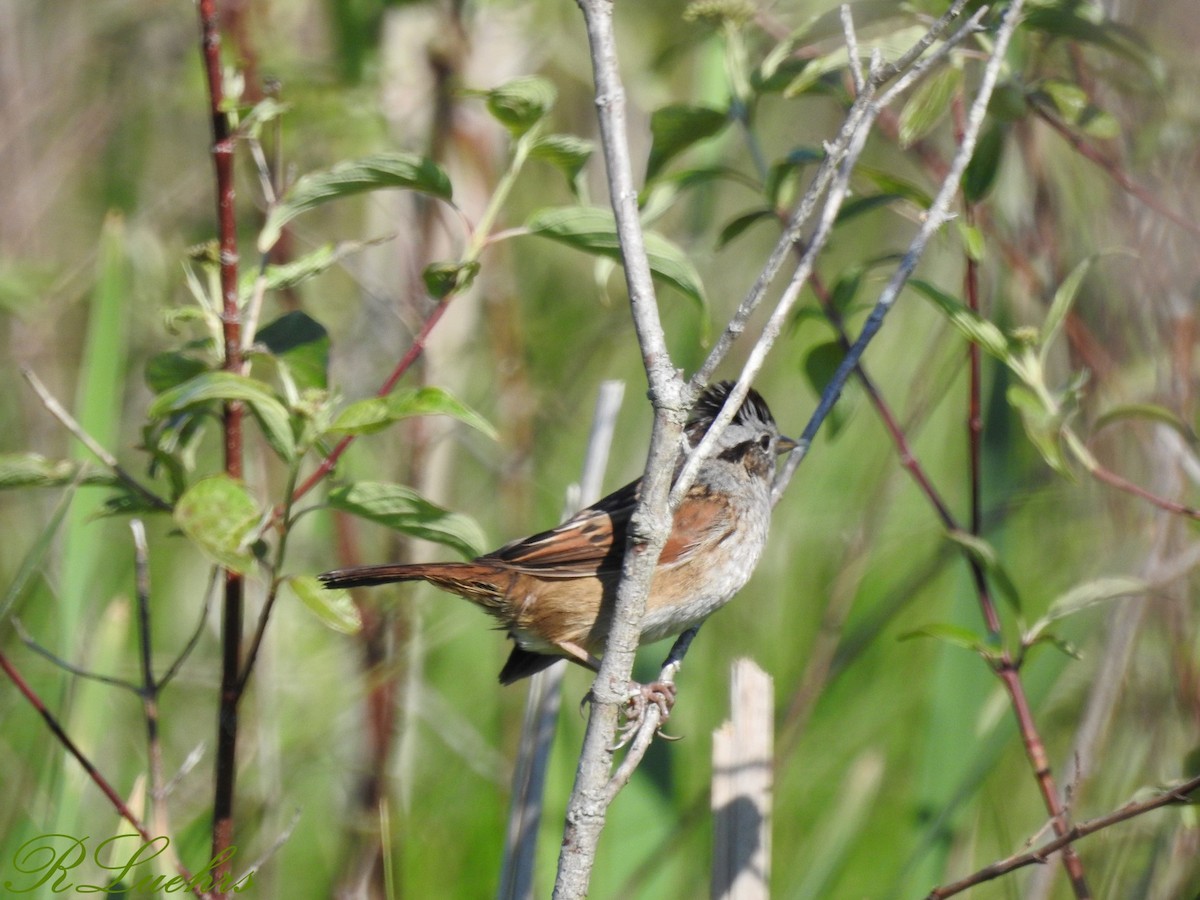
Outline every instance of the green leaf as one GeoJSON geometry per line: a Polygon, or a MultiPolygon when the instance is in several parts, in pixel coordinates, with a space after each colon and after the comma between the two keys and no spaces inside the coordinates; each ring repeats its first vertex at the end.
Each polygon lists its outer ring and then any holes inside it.
{"type": "MultiPolygon", "coordinates": [[[[832,340],[812,346],[805,355],[803,363],[804,373],[815,393],[822,393],[845,358],[846,351],[838,340],[832,340]]],[[[842,431],[855,407],[858,396],[858,388],[855,381],[851,380],[846,385],[841,396],[829,414],[828,425],[828,436],[832,440],[842,431]]]]}
{"type": "Polygon", "coordinates": [[[1027,651],[1035,646],[1045,644],[1049,644],[1072,659],[1078,660],[1082,659],[1082,655],[1074,644],[1050,632],[1042,632],[1032,639],[1023,642],[1027,651]]]}
{"type": "Polygon", "coordinates": [[[901,147],[906,148],[933,130],[949,109],[954,96],[962,82],[962,70],[956,66],[946,66],[925,80],[915,89],[902,109],[899,117],[898,130],[901,147]]]}
{"type": "MultiPolygon", "coordinates": [[[[535,211],[525,224],[531,233],[551,239],[591,254],[621,260],[621,255],[614,218],[610,211],[601,208],[572,206],[551,208],[535,211]]],[[[706,302],[702,283],[698,272],[680,248],[657,233],[646,231],[644,235],[646,252],[653,273],[704,307],[706,302]]]]}
{"type": "MultiPolygon", "coordinates": [[[[266,291],[276,291],[290,289],[313,278],[339,263],[342,259],[367,247],[382,243],[384,238],[365,241],[342,241],[335,244],[324,244],[296,259],[282,265],[268,265],[264,274],[266,291]]],[[[239,291],[243,300],[251,297],[256,287],[258,275],[257,271],[247,271],[242,278],[239,291]]]]}
{"type": "Polygon", "coordinates": [[[426,387],[416,390],[398,390],[384,397],[367,398],[348,405],[335,419],[329,430],[347,434],[368,434],[377,432],[402,419],[416,416],[443,415],[451,416],[494,439],[498,437],[496,430],[484,417],[443,389],[432,387],[426,387]]]}
{"type": "Polygon", "coordinates": [[[116,483],[115,476],[105,471],[91,468],[82,463],[65,460],[50,460],[36,453],[0,454],[0,489],[8,489],[34,487],[58,487],[74,483],[110,486],[116,483]]]}
{"type": "Polygon", "coordinates": [[[551,134],[538,137],[530,151],[530,157],[548,162],[563,172],[570,186],[574,192],[577,179],[594,151],[595,147],[594,142],[569,134],[551,134]]]}
{"type": "Polygon", "coordinates": [[[451,183],[443,170],[430,160],[409,153],[393,152],[379,154],[341,163],[326,171],[312,172],[301,177],[269,212],[257,243],[258,252],[266,253],[278,240],[284,226],[297,216],[331,200],[385,188],[407,188],[427,193],[447,201],[452,197],[451,183]]]}
{"type": "Polygon", "coordinates": [[[255,342],[264,345],[274,355],[285,362],[294,380],[300,388],[326,388],[330,343],[327,331],[321,324],[302,311],[295,310],[287,313],[260,329],[256,335],[255,342]]]}
{"type": "Polygon", "coordinates": [[[481,267],[479,261],[469,261],[465,262],[433,262],[425,268],[422,274],[423,281],[430,296],[439,300],[451,294],[466,290],[474,280],[481,267]]]}
{"type": "Polygon", "coordinates": [[[286,461],[295,456],[295,440],[289,416],[285,407],[264,382],[232,373],[219,371],[204,373],[160,394],[151,405],[147,413],[150,418],[164,418],[178,412],[218,401],[241,401],[247,404],[259,423],[270,446],[286,461]]]}
{"type": "Polygon", "coordinates": [[[272,97],[266,97],[253,106],[248,112],[241,116],[237,124],[237,130],[241,134],[257,138],[261,132],[262,126],[280,117],[290,109],[291,104],[281,102],[272,97]]]}
{"type": "Polygon", "coordinates": [[[888,170],[870,166],[859,165],[855,167],[855,172],[869,179],[881,192],[902,198],[923,209],[927,209],[932,205],[933,199],[927,190],[912,182],[897,176],[888,170]]]}
{"type": "Polygon", "coordinates": [[[1128,419],[1144,419],[1166,425],[1176,431],[1193,447],[1200,442],[1195,431],[1173,411],[1160,405],[1147,403],[1131,403],[1117,405],[1107,410],[1097,418],[1093,426],[1093,431],[1098,431],[1114,423],[1128,419]]]}
{"type": "Polygon", "coordinates": [[[898,639],[904,641],[925,637],[933,638],[942,642],[978,653],[990,659],[991,651],[985,638],[966,628],[946,623],[932,623],[901,634],[898,639]]]}
{"type": "Polygon", "coordinates": [[[209,366],[204,360],[176,351],[169,351],[154,355],[147,360],[144,373],[145,381],[154,393],[159,394],[195,377],[208,370],[209,366]]]}
{"type": "Polygon", "coordinates": [[[980,136],[971,159],[964,172],[962,180],[962,189],[968,202],[976,203],[982,200],[990,190],[998,173],[1005,141],[1006,128],[998,122],[993,122],[980,136]]]}
{"type": "Polygon", "coordinates": [[[478,556],[487,542],[482,530],[473,518],[463,514],[450,512],[430,502],[409,488],[396,484],[377,482],[360,482],[335,489],[329,493],[328,502],[332,507],[377,523],[411,536],[439,543],[452,548],[468,559],[478,556]]]}
{"type": "Polygon", "coordinates": [[[856,197],[843,203],[836,218],[836,224],[841,225],[857,217],[874,210],[888,205],[903,198],[897,194],[887,193],[856,197]]]}
{"type": "Polygon", "coordinates": [[[1015,585],[1000,559],[994,547],[983,538],[960,530],[947,530],[946,535],[949,540],[963,548],[984,570],[988,574],[1002,596],[1009,604],[1014,611],[1020,614],[1022,606],[1020,596],[1015,585]]]}
{"type": "Polygon", "coordinates": [[[1061,442],[1062,424],[1058,416],[1048,409],[1042,399],[1028,385],[1016,383],[1007,388],[1007,400],[1020,414],[1023,426],[1029,439],[1043,459],[1054,471],[1069,477],[1073,477],[1064,457],[1061,442]]]}
{"type": "Polygon", "coordinates": [[[930,283],[919,279],[911,279],[909,284],[936,305],[949,319],[956,329],[968,339],[976,343],[987,352],[1006,364],[1012,364],[1012,355],[1008,340],[1000,328],[983,318],[956,298],[930,283]]]}
{"type": "Polygon", "coordinates": [[[1036,92],[1049,101],[1060,116],[1068,122],[1075,123],[1080,115],[1090,102],[1085,89],[1074,83],[1050,79],[1043,82],[1038,85],[1036,92]]]}
{"type": "Polygon", "coordinates": [[[178,501],[173,514],[176,522],[184,533],[208,556],[219,564],[235,572],[244,573],[252,566],[254,558],[247,544],[262,518],[262,513],[242,482],[235,480],[224,474],[219,474],[204,479],[191,486],[178,501]]]}
{"type": "Polygon", "coordinates": [[[1028,111],[1028,105],[1024,88],[1021,84],[1014,80],[1006,80],[995,87],[988,106],[988,115],[993,117],[1001,123],[1010,123],[1024,118],[1028,111]]]}
{"type": "Polygon", "coordinates": [[[556,90],[552,82],[537,76],[527,76],[517,78],[484,93],[486,105],[492,116],[509,130],[514,137],[521,137],[549,113],[556,100],[556,90]]]}
{"type": "Polygon", "coordinates": [[[656,110],[652,113],[650,124],[652,143],[646,174],[646,181],[652,181],[670,160],[694,144],[717,134],[725,128],[729,120],[727,111],[711,107],[682,104],[673,104],[656,110]]]}
{"type": "Polygon", "coordinates": [[[1050,604],[1046,613],[1033,624],[1023,637],[1023,643],[1029,645],[1043,638],[1045,630],[1052,624],[1096,605],[1124,597],[1142,594],[1149,589],[1149,584],[1142,579],[1122,576],[1097,578],[1074,586],[1054,599],[1050,604]]]}
{"type": "Polygon", "coordinates": [[[986,242],[982,230],[977,226],[958,219],[955,224],[964,244],[964,249],[970,259],[976,262],[981,262],[985,259],[986,249],[986,242]]]}
{"type": "Polygon", "coordinates": [[[316,617],[321,623],[335,631],[345,634],[355,634],[361,631],[362,625],[361,615],[348,590],[339,589],[325,589],[314,576],[289,576],[283,581],[316,617]]]}
{"type": "Polygon", "coordinates": [[[774,210],[766,208],[751,210],[736,217],[723,227],[716,242],[716,249],[720,249],[742,234],[751,226],[758,222],[765,220],[773,220],[775,216],[774,210]]]}
{"type": "Polygon", "coordinates": [[[1077,296],[1080,287],[1092,262],[1093,257],[1088,257],[1076,265],[1056,290],[1053,300],[1041,328],[1038,342],[1040,346],[1039,355],[1044,366],[1049,349],[1059,332],[1077,296]]]}

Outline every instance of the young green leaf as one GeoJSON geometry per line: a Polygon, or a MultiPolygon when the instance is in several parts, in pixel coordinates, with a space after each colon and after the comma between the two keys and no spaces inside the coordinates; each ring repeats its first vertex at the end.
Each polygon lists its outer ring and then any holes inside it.
{"type": "Polygon", "coordinates": [[[1098,431],[1114,423],[1128,419],[1141,419],[1157,422],[1173,429],[1193,447],[1200,443],[1196,431],[1173,411],[1161,405],[1146,403],[1118,404],[1107,410],[1096,419],[1093,425],[1093,431],[1098,431]]]}
{"type": "Polygon", "coordinates": [[[594,151],[594,142],[569,134],[551,134],[538,137],[530,150],[530,157],[548,162],[563,172],[573,192],[579,175],[594,151]]]}
{"type": "Polygon", "coordinates": [[[1006,394],[1008,401],[1020,414],[1023,426],[1029,439],[1046,463],[1055,471],[1069,477],[1074,477],[1066,462],[1061,444],[1062,424],[1058,416],[1046,408],[1045,403],[1031,388],[1024,384],[1014,383],[1009,386],[1006,394]]]}
{"type": "Polygon", "coordinates": [[[77,462],[65,460],[51,460],[35,453],[0,454],[0,489],[35,487],[55,487],[67,485],[77,481],[81,484],[110,485],[116,483],[116,477],[105,471],[93,469],[77,462]]]}
{"type": "Polygon", "coordinates": [[[325,589],[314,576],[289,576],[283,581],[316,617],[321,623],[335,631],[345,634],[355,634],[361,631],[362,625],[361,615],[348,590],[338,589],[325,589]]]}
{"type": "Polygon", "coordinates": [[[1041,328],[1038,342],[1040,346],[1039,355],[1044,366],[1051,345],[1059,332],[1075,300],[1083,280],[1092,262],[1093,257],[1088,257],[1077,264],[1058,287],[1041,328]]]}
{"type": "Polygon", "coordinates": [[[527,76],[514,79],[484,93],[487,108],[493,117],[508,129],[514,137],[521,137],[550,112],[556,100],[556,90],[552,82],[537,76],[527,76]]]}
{"type": "Polygon", "coordinates": [[[224,474],[218,474],[204,479],[191,486],[178,501],[173,513],[174,519],[184,533],[208,556],[219,564],[236,572],[245,573],[253,565],[253,554],[246,544],[262,518],[262,513],[244,485],[224,474]]]}
{"type": "Polygon", "coordinates": [[[1121,598],[1142,594],[1149,589],[1148,583],[1139,578],[1117,576],[1097,578],[1074,586],[1054,599],[1050,604],[1045,614],[1032,625],[1023,637],[1023,643],[1029,645],[1042,638],[1045,631],[1052,624],[1093,606],[1121,598]]]}
{"type": "Polygon", "coordinates": [[[742,234],[751,226],[760,221],[774,219],[775,214],[774,210],[767,208],[760,208],[751,210],[736,217],[723,227],[716,242],[716,249],[720,249],[742,234]]]}
{"type": "Polygon", "coordinates": [[[901,147],[906,148],[929,133],[947,113],[954,96],[962,82],[962,70],[956,66],[947,66],[926,79],[913,92],[900,113],[898,128],[901,147]]]}
{"type": "Polygon", "coordinates": [[[448,511],[430,502],[409,488],[396,484],[377,482],[359,482],[354,484],[337,488],[329,492],[328,501],[332,507],[415,537],[445,545],[457,551],[465,558],[474,558],[480,554],[487,541],[479,525],[469,516],[448,511]]]}
{"type": "Polygon", "coordinates": [[[423,271],[422,276],[426,289],[431,297],[440,300],[450,294],[466,290],[474,280],[481,267],[477,260],[463,262],[437,262],[429,264],[423,271]]]}
{"type": "Polygon", "coordinates": [[[328,170],[309,173],[298,179],[268,214],[257,243],[258,251],[265,254],[278,240],[284,226],[297,216],[328,201],[384,188],[410,188],[448,201],[452,195],[451,183],[443,170],[430,160],[409,153],[393,152],[379,154],[341,163],[328,170]]]}
{"type": "Polygon", "coordinates": [[[198,358],[178,351],[166,351],[150,357],[146,363],[144,373],[145,381],[154,393],[160,394],[193,378],[209,369],[208,363],[198,358]]]}
{"type": "Polygon", "coordinates": [[[909,284],[920,293],[932,301],[949,319],[954,326],[969,340],[973,341],[990,354],[1006,364],[1011,364],[1012,356],[1008,340],[998,327],[969,308],[959,300],[928,282],[918,279],[911,279],[909,284]]]}
{"type": "Polygon", "coordinates": [[[984,199],[994,183],[1001,162],[1007,129],[997,121],[981,133],[974,153],[963,175],[962,186],[965,198],[972,203],[976,203],[984,199]]]}
{"type": "Polygon", "coordinates": [[[904,633],[899,636],[898,640],[905,641],[923,637],[933,638],[957,647],[969,650],[990,658],[991,651],[985,638],[966,628],[946,623],[932,623],[904,633]]]}
{"type": "Polygon", "coordinates": [[[983,538],[960,530],[948,530],[945,535],[949,540],[963,548],[971,557],[979,563],[995,585],[1002,596],[1016,613],[1020,614],[1022,607],[1021,599],[1018,591],[994,547],[983,538]]]}
{"type": "MultiPolygon", "coordinates": [[[[592,207],[557,207],[536,211],[525,223],[530,232],[592,254],[620,260],[621,256],[614,218],[609,210],[592,207]]],[[[706,303],[702,282],[698,272],[679,247],[654,232],[644,232],[645,245],[652,272],[704,307],[706,303]]]]}
{"type": "Polygon", "coordinates": [[[729,123],[727,111],[711,107],[682,104],[673,104],[656,110],[652,113],[650,124],[652,143],[646,174],[646,181],[652,181],[670,160],[694,144],[717,134],[729,123]]]}
{"type": "Polygon", "coordinates": [[[455,418],[493,439],[497,438],[497,431],[484,417],[443,389],[432,387],[426,387],[416,390],[398,390],[384,397],[367,398],[350,404],[339,413],[329,430],[346,434],[368,434],[380,431],[396,421],[414,416],[445,415],[455,418]]]}
{"type": "Polygon", "coordinates": [[[149,418],[164,418],[177,412],[218,401],[241,401],[246,403],[259,423],[270,446],[286,461],[295,456],[295,439],[287,410],[266,384],[258,380],[228,372],[206,372],[160,394],[151,405],[148,411],[149,418]]]}
{"type": "MultiPolygon", "coordinates": [[[[335,244],[326,243],[285,264],[267,266],[264,274],[266,291],[287,290],[313,278],[339,263],[342,259],[367,247],[382,243],[386,238],[361,241],[341,241],[335,244]]],[[[243,300],[250,298],[256,288],[258,275],[257,269],[244,273],[240,283],[239,291],[243,300]]]]}

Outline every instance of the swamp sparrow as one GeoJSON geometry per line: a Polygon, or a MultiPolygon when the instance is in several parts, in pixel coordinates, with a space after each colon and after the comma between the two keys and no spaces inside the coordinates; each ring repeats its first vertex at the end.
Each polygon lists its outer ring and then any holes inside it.
{"type": "MultiPolygon", "coordinates": [[[[498,678],[504,685],[532,675],[564,656],[595,671],[606,643],[625,551],[627,530],[640,488],[640,479],[620,489],[552,529],[506,545],[471,562],[358,566],[324,573],[319,577],[327,588],[345,588],[421,580],[471,601],[496,619],[516,644],[498,678]]],[[[671,532],[656,566],[641,626],[642,643],[676,635],[697,624],[731,599],[749,578],[765,546],[771,510],[770,496],[777,455],[795,448],[794,440],[781,436],[765,401],[753,389],[721,437],[712,456],[701,463],[696,480],[675,510],[671,532]]],[[[693,449],[706,433],[733,386],[729,381],[707,387],[694,407],[684,432],[693,449]]]]}

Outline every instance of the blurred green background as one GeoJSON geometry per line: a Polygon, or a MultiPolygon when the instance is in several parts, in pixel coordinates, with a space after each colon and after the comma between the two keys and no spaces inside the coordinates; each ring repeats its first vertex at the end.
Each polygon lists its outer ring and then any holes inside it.
{"type": "MultiPolygon", "coordinates": [[[[669,730],[685,740],[658,744],[609,812],[592,897],[697,897],[708,891],[710,734],[728,715],[728,663],[748,655],[775,678],[778,741],[772,883],[779,898],[911,898],[1023,847],[1047,819],[1002,690],[977,655],[939,641],[897,639],[931,622],[982,630],[969,572],[857,386],[850,387],[777,510],[768,551],[750,585],[702,629],[685,666],[669,730]]],[[[189,305],[183,260],[215,232],[209,121],[192,3],[107,2],[0,5],[0,308],[0,452],[88,459],[27,388],[19,369],[31,368],[99,441],[140,476],[148,358],[185,342],[164,313],[189,305]]],[[[1152,404],[1195,426],[1196,238],[1117,185],[1118,171],[1184,217],[1197,215],[1196,24],[1185,1],[1154,0],[1127,22],[1098,4],[1040,3],[1012,49],[1004,83],[1027,97],[1077,89],[1104,127],[1073,129],[1110,164],[1094,165],[1024,106],[998,123],[997,181],[973,215],[984,242],[978,277],[986,316],[1007,328],[1040,323],[1056,287],[1081,258],[1100,252],[1050,364],[1053,382],[1090,370],[1076,421],[1106,465],[1161,495],[1195,503],[1196,457],[1179,429],[1142,413],[1098,430],[1098,417],[1121,404],[1152,404]]],[[[479,897],[495,893],[525,688],[494,683],[509,646],[479,611],[428,588],[380,590],[382,663],[364,672],[364,640],[326,628],[289,593],[280,598],[241,717],[236,870],[268,854],[249,897],[352,896],[380,816],[364,799],[364,778],[386,772],[386,840],[397,897],[479,897]],[[385,762],[372,762],[368,699],[385,683],[394,720],[385,762]]],[[[1056,776],[1079,763],[1069,802],[1076,820],[1106,813],[1142,790],[1188,775],[1200,712],[1196,614],[1185,557],[1196,532],[1180,518],[1044,463],[1004,398],[1010,376],[984,358],[983,530],[1019,590],[1029,622],[1072,586],[1112,575],[1144,578],[1154,591],[1080,612],[1058,628],[1081,659],[1041,647],[1022,671],[1056,776]]],[[[651,418],[621,276],[574,249],[521,235],[488,247],[476,285],[452,302],[411,380],[449,388],[498,427],[497,442],[445,419],[418,420],[356,442],[339,469],[346,477],[400,481],[478,520],[493,546],[554,523],[581,463],[598,383],[619,378],[628,384],[606,487],[612,490],[641,473],[651,418]]],[[[595,138],[590,68],[579,10],[543,0],[463,4],[280,1],[222,3],[225,60],[252,102],[272,83],[290,110],[263,141],[287,178],[349,158],[398,148],[432,156],[449,172],[465,219],[475,221],[506,164],[508,136],[464,91],[539,72],[558,87],[553,130],[595,138]]],[[[0,625],[0,645],[118,791],[144,803],[145,727],[136,696],[70,675],[21,644],[14,615],[41,645],[81,668],[138,679],[131,536],[122,517],[99,517],[106,491],[86,486],[0,493],[0,583],[16,600],[0,625]]],[[[292,223],[285,252],[298,255],[326,241],[384,238],[317,279],[269,300],[264,322],[298,307],[330,330],[332,387],[348,400],[376,391],[422,319],[421,268],[463,253],[463,220],[395,190],[331,204],[292,223]]],[[[934,306],[906,292],[865,359],[925,468],[961,522],[968,520],[966,344],[934,306]]],[[[779,232],[768,219],[721,247],[720,229],[763,197],[735,180],[711,179],[679,189],[653,226],[685,249],[705,280],[708,308],[660,285],[660,303],[674,362],[690,373],[758,272],[779,232]]],[[[101,837],[128,829],[7,681],[0,696],[0,884],[15,874],[19,847],[41,833],[101,837]]],[[[678,2],[616,5],[636,171],[645,170],[651,112],[671,102],[728,106],[730,38],[678,2]]],[[[215,602],[195,650],[161,700],[164,766],[174,782],[168,809],[178,852],[195,868],[207,860],[219,654],[215,602]]],[[[817,269],[828,288],[868,261],[903,250],[921,211],[911,191],[932,193],[955,141],[951,99],[920,137],[903,147],[886,119],[862,161],[912,189],[842,223],[817,269]]],[[[1097,896],[1183,898],[1200,891],[1195,813],[1180,806],[1116,827],[1078,846],[1097,896]]],[[[835,70],[812,91],[762,96],[745,137],[736,125],[688,151],[668,172],[721,165],[744,173],[833,137],[844,111],[845,72],[835,70]]],[[[155,666],[163,672],[192,634],[211,589],[208,564],[165,516],[149,516],[155,666]]],[[[307,575],[346,563],[449,554],[322,511],[300,518],[289,547],[288,572],[307,575]]],[[[809,294],[757,383],[785,431],[798,434],[818,398],[808,354],[833,336],[809,294]]],[[[575,711],[589,678],[569,671],[551,768],[539,863],[539,896],[548,896],[584,719],[575,711]]],[[[757,9],[735,33],[752,69],[785,36],[834,5],[791,0],[757,9]]],[[[566,179],[544,162],[528,163],[496,226],[517,229],[536,208],[575,203],[566,179]]],[[[935,240],[918,274],[961,296],[965,255],[961,217],[935,240]]],[[[940,5],[853,4],[865,42],[903,34],[940,5]]],[[[249,267],[265,201],[248,154],[237,157],[243,265],[249,267]]],[[[985,884],[970,897],[1070,896],[1059,867],[985,884]]],[[[278,502],[283,479],[256,432],[247,449],[247,483],[263,502],[278,502]]],[[[870,267],[846,309],[854,332],[890,270],[870,267]]],[[[801,59],[833,52],[840,37],[826,16],[796,44],[801,59]]],[[[198,475],[220,470],[219,435],[212,428],[196,451],[198,475]]],[[[607,200],[598,153],[581,178],[593,203],[607,200]]],[[[650,678],[667,644],[643,650],[637,675],[650,678]]],[[[741,345],[719,375],[736,376],[750,343],[741,345]]],[[[969,54],[955,61],[971,88],[979,71],[969,54]]],[[[878,179],[858,175],[855,196],[879,194],[878,179]]],[[[262,579],[249,579],[250,619],[262,601],[262,579]]]]}

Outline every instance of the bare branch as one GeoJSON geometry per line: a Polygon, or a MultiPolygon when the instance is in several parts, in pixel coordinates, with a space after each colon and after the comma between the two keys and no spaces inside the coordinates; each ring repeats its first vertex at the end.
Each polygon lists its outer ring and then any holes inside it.
{"type": "Polygon", "coordinates": [[[1014,855],[992,864],[965,878],[948,885],[936,888],[927,895],[927,900],[942,900],[960,893],[971,887],[996,878],[1022,867],[1046,863],[1051,855],[1068,847],[1078,840],[1119,823],[1169,805],[1193,802],[1191,797],[1200,787],[1200,775],[1145,801],[1131,802],[1109,814],[1074,826],[1065,833],[1032,851],[1014,855]]]}

